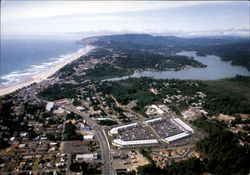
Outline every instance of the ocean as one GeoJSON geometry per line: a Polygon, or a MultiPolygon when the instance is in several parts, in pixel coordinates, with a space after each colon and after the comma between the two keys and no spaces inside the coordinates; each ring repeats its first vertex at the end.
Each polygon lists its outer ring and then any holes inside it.
{"type": "Polygon", "coordinates": [[[4,87],[17,84],[24,81],[29,77],[33,75],[47,70],[56,64],[60,63],[71,57],[75,53],[83,49],[83,45],[77,44],[75,40],[63,39],[54,40],[42,39],[22,39],[18,40],[10,39],[1,40],[1,79],[0,77],[1,88],[4,87]]]}

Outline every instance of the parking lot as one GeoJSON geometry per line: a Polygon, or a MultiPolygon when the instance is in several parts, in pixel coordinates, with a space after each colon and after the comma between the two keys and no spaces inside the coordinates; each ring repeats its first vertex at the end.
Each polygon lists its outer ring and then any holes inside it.
{"type": "Polygon", "coordinates": [[[132,140],[143,140],[154,139],[154,135],[151,133],[149,128],[148,127],[148,126],[137,125],[136,127],[126,130],[125,130],[120,133],[120,138],[125,141],[132,140]]]}
{"type": "Polygon", "coordinates": [[[182,132],[184,132],[175,125],[171,122],[169,118],[166,118],[164,119],[160,122],[150,124],[152,127],[158,134],[161,138],[164,138],[172,136],[180,133],[182,132]]]}

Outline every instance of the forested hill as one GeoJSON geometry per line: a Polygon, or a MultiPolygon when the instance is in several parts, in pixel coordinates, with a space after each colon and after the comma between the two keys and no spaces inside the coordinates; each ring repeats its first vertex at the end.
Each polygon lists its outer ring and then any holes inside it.
{"type": "Polygon", "coordinates": [[[176,46],[190,46],[211,45],[219,45],[224,44],[237,43],[247,41],[247,38],[237,37],[232,36],[230,37],[199,37],[187,38],[183,38],[172,36],[154,36],[146,34],[125,34],[123,35],[111,35],[87,38],[82,40],[82,42],[90,41],[93,44],[97,44],[110,42],[114,42],[125,43],[130,42],[134,44],[144,45],[159,46],[163,47],[176,46]]]}
{"type": "Polygon", "coordinates": [[[113,47],[117,45],[122,46],[127,48],[152,49],[158,52],[163,50],[168,53],[175,52],[182,50],[193,50],[198,51],[199,54],[202,55],[212,54],[220,56],[224,61],[232,61],[232,64],[241,66],[245,67],[250,71],[250,39],[245,37],[227,36],[207,37],[203,37],[183,38],[172,36],[155,36],[144,34],[125,34],[123,35],[112,35],[93,37],[86,38],[81,40],[81,43],[94,45],[101,46],[109,46],[109,45],[113,47]]]}
{"type": "Polygon", "coordinates": [[[237,65],[245,67],[250,71],[250,42],[240,42],[242,43],[238,43],[219,45],[205,46],[201,46],[197,49],[198,51],[198,55],[206,55],[211,54],[216,55],[221,57],[223,61],[232,61],[233,66],[234,65],[237,65]]]}

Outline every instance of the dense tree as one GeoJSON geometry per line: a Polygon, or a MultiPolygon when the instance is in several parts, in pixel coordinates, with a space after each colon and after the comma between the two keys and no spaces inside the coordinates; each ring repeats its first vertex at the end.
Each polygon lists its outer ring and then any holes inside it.
{"type": "Polygon", "coordinates": [[[83,162],[81,163],[72,163],[70,166],[70,170],[73,172],[82,172],[86,173],[89,166],[87,163],[83,162]]]}
{"type": "Polygon", "coordinates": [[[76,130],[75,124],[74,126],[71,122],[67,123],[65,125],[65,130],[63,135],[63,139],[66,140],[82,140],[83,138],[83,137],[80,133],[76,133],[75,129],[76,130]]]}
{"type": "Polygon", "coordinates": [[[102,120],[98,122],[100,125],[105,125],[110,126],[119,124],[115,121],[111,120],[102,120]]]}

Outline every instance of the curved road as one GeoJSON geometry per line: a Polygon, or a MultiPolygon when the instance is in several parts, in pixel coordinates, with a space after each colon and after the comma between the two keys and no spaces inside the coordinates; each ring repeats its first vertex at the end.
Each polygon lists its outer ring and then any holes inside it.
{"type": "MultiPolygon", "coordinates": [[[[58,106],[74,113],[84,118],[87,122],[93,129],[96,133],[96,135],[101,147],[102,153],[103,169],[102,174],[105,175],[110,175],[112,174],[111,170],[110,161],[110,150],[109,143],[104,132],[103,128],[98,125],[89,117],[83,113],[79,111],[71,106],[62,105],[60,104],[55,104],[58,106]]],[[[35,92],[34,89],[30,89],[27,91],[27,95],[35,100],[41,101],[45,103],[50,102],[37,97],[35,92]]]]}
{"type": "Polygon", "coordinates": [[[70,106],[62,105],[58,105],[61,107],[78,115],[84,118],[87,122],[93,129],[96,133],[97,138],[99,141],[101,147],[102,153],[103,166],[103,170],[102,174],[105,175],[109,175],[111,174],[110,167],[110,150],[108,140],[107,140],[104,132],[102,128],[94,122],[91,118],[86,115],[82,113],[76,109],[70,106]]]}

